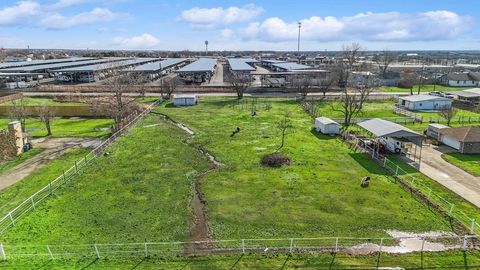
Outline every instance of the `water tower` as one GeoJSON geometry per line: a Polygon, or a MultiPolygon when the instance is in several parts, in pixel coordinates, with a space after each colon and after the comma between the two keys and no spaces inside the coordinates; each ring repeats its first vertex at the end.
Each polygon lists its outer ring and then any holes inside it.
{"type": "Polygon", "coordinates": [[[205,43],[206,50],[206,54],[208,54],[208,40],[206,40],[205,43]]]}

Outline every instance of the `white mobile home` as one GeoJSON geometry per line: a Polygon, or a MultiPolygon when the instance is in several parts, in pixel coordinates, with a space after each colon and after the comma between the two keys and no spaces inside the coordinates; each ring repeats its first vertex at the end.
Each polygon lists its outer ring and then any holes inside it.
{"type": "Polygon", "coordinates": [[[315,128],[317,132],[320,132],[324,134],[333,135],[340,134],[340,124],[336,122],[331,119],[324,117],[319,117],[315,119],[315,128]]]}
{"type": "Polygon", "coordinates": [[[181,94],[183,95],[176,94],[173,98],[173,102],[174,106],[192,106],[197,104],[198,102],[198,97],[195,95],[181,94]]]}
{"type": "Polygon", "coordinates": [[[398,105],[409,110],[416,111],[436,111],[444,109],[448,109],[452,107],[453,100],[448,98],[430,95],[409,95],[411,96],[399,97],[398,105]]]}

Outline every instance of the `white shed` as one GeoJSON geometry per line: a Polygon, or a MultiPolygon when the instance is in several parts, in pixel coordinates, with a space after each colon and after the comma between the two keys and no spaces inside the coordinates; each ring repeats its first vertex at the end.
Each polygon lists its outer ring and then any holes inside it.
{"type": "Polygon", "coordinates": [[[173,102],[174,106],[189,106],[196,105],[198,102],[198,98],[196,95],[182,94],[177,94],[173,96],[173,102]]]}
{"type": "Polygon", "coordinates": [[[324,134],[333,135],[340,134],[340,124],[336,122],[329,118],[323,117],[319,117],[315,119],[315,128],[317,132],[320,132],[324,134]]]}
{"type": "Polygon", "coordinates": [[[438,111],[444,109],[448,109],[452,107],[453,100],[448,98],[430,95],[409,95],[411,96],[399,97],[399,105],[409,110],[416,111],[438,111]]]}

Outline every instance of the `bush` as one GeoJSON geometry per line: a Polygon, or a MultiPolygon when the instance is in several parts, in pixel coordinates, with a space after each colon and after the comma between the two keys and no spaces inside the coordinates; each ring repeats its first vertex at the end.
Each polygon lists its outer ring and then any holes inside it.
{"type": "Polygon", "coordinates": [[[286,157],[279,153],[271,153],[273,154],[268,154],[262,157],[261,162],[262,165],[276,168],[280,167],[284,165],[290,165],[292,161],[287,157],[286,157]]]}

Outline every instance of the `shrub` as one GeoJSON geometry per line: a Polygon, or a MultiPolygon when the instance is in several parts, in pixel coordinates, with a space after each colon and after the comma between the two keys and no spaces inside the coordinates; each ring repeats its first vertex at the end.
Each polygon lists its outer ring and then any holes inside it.
{"type": "Polygon", "coordinates": [[[262,157],[261,162],[262,165],[276,168],[280,167],[284,165],[290,165],[292,161],[291,160],[290,158],[286,157],[281,154],[277,152],[277,153],[268,154],[262,157]]]}

